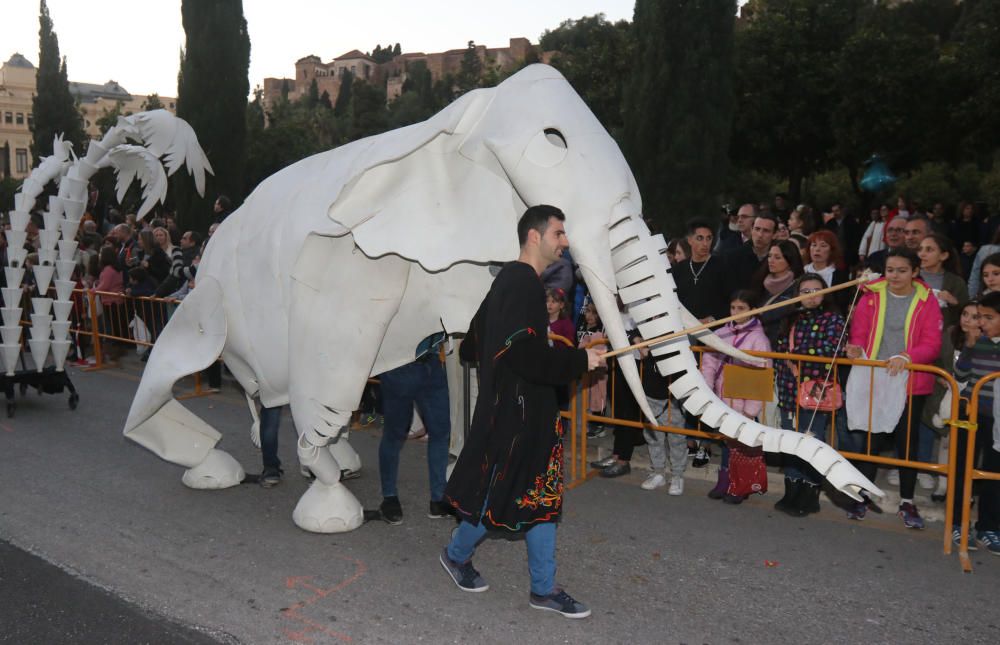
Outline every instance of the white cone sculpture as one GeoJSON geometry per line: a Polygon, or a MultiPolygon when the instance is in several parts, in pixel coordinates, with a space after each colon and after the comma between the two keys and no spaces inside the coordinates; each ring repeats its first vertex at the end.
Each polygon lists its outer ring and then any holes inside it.
{"type": "Polygon", "coordinates": [[[55,223],[51,228],[47,227],[39,231],[39,238],[41,249],[48,250],[56,250],[59,239],[58,223],[55,223]]]}
{"type": "Polygon", "coordinates": [[[5,307],[0,309],[0,313],[2,313],[3,322],[4,326],[9,326],[20,325],[20,323],[22,312],[22,308],[18,307],[5,307]]]}
{"type": "Polygon", "coordinates": [[[3,360],[5,370],[7,375],[13,375],[17,366],[17,361],[19,357],[21,349],[21,344],[19,342],[15,344],[4,344],[0,345],[0,356],[3,360]]]}
{"type": "Polygon", "coordinates": [[[65,211],[66,219],[75,222],[79,222],[81,219],[86,207],[86,202],[81,200],[62,199],[65,211]]]}
{"type": "Polygon", "coordinates": [[[23,291],[18,285],[13,287],[5,287],[1,289],[3,296],[4,305],[9,308],[19,307],[23,296],[23,291]]]}
{"type": "Polygon", "coordinates": [[[34,314],[45,315],[50,314],[53,300],[47,297],[32,297],[32,308],[34,314]]]}
{"type": "Polygon", "coordinates": [[[22,267],[27,256],[27,250],[22,247],[18,248],[13,247],[9,247],[8,254],[9,266],[14,267],[22,267]]]}
{"type": "Polygon", "coordinates": [[[20,345],[21,331],[22,327],[18,324],[13,326],[4,326],[0,327],[0,334],[2,334],[3,344],[7,344],[11,345],[16,344],[20,345]]]}
{"type": "Polygon", "coordinates": [[[65,361],[71,346],[71,340],[53,340],[51,343],[51,350],[56,371],[64,371],[65,361]]]}
{"type": "Polygon", "coordinates": [[[53,321],[51,324],[51,328],[52,338],[55,340],[67,340],[69,337],[69,332],[71,324],[69,321],[53,321]]]}
{"type": "Polygon", "coordinates": [[[40,232],[49,231],[57,231],[59,222],[62,218],[61,211],[46,210],[48,211],[43,212],[43,217],[44,229],[40,232]]]}
{"type": "Polygon", "coordinates": [[[10,213],[11,230],[14,231],[24,232],[30,219],[30,213],[15,210],[10,213]]]}
{"type": "Polygon", "coordinates": [[[55,269],[55,267],[48,265],[38,265],[33,267],[36,284],[39,294],[44,294],[48,291],[55,269]]]}
{"type": "Polygon", "coordinates": [[[72,239],[63,239],[58,241],[58,256],[60,261],[73,261],[78,245],[77,241],[72,239]]]}
{"type": "Polygon", "coordinates": [[[43,248],[38,251],[39,261],[41,264],[54,267],[58,257],[58,250],[46,249],[43,248]]]}
{"type": "Polygon", "coordinates": [[[75,240],[78,230],[80,226],[80,222],[76,221],[76,222],[65,219],[60,220],[60,228],[63,240],[75,240]]]}
{"type": "Polygon", "coordinates": [[[33,360],[37,371],[39,372],[43,371],[50,345],[50,341],[47,337],[37,339],[33,338],[28,341],[33,360]]]}
{"type": "Polygon", "coordinates": [[[56,263],[56,267],[58,274],[58,279],[68,281],[72,279],[72,274],[76,267],[76,263],[72,261],[62,260],[58,260],[56,263]]]}
{"type": "Polygon", "coordinates": [[[54,283],[57,296],[57,300],[65,301],[70,299],[76,283],[71,280],[56,279],[54,283]]]}
{"type": "Polygon", "coordinates": [[[15,287],[21,284],[24,274],[24,269],[22,268],[5,267],[4,270],[7,285],[11,285],[15,287]]]}
{"type": "Polygon", "coordinates": [[[7,241],[10,249],[21,249],[24,245],[27,239],[27,232],[24,230],[14,230],[13,228],[6,232],[7,241]]]}
{"type": "Polygon", "coordinates": [[[54,318],[57,321],[67,321],[72,313],[73,303],[71,300],[62,301],[64,300],[55,300],[52,305],[54,318]]]}

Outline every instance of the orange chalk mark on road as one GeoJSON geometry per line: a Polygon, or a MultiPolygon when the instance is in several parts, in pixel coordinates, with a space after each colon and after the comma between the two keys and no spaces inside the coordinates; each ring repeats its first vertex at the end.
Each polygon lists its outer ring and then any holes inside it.
{"type": "Polygon", "coordinates": [[[334,586],[329,588],[323,588],[312,583],[313,576],[291,576],[286,579],[285,586],[289,589],[301,589],[312,593],[310,597],[297,603],[281,612],[285,617],[302,624],[304,628],[297,630],[283,630],[284,636],[296,642],[310,644],[315,642],[312,636],[321,635],[328,636],[349,643],[353,641],[349,635],[329,628],[303,615],[301,611],[308,608],[317,602],[342,590],[357,580],[367,572],[367,566],[362,561],[340,556],[334,556],[354,565],[355,569],[353,575],[334,586]]]}
{"type": "Polygon", "coordinates": [[[6,425],[7,424],[0,423],[0,429],[4,430],[5,432],[12,433],[14,432],[14,429],[6,425]]]}

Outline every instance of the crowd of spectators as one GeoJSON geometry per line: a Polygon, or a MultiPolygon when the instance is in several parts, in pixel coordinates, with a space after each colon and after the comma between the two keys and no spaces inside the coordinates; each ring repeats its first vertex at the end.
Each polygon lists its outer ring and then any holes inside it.
{"type": "MultiPolygon", "coordinates": [[[[886,277],[861,290],[850,288],[730,324],[729,336],[758,323],[768,346],[777,352],[826,357],[865,357],[887,361],[886,374],[902,374],[904,409],[880,434],[848,428],[845,410],[803,412],[797,393],[803,381],[846,384],[851,369],[842,367],[831,374],[821,363],[775,360],[775,401],[758,414],[752,406],[748,413],[776,427],[807,432],[848,452],[880,454],[929,463],[947,463],[948,426],[943,424],[937,407],[946,390],[944,381],[925,374],[906,377],[906,363],[933,364],[955,375],[967,396],[975,382],[970,365],[978,366],[977,378],[1000,366],[1000,334],[976,322],[980,316],[993,317],[989,306],[999,304],[1000,282],[1000,215],[990,214],[982,203],[934,204],[929,210],[901,196],[893,203],[877,204],[862,218],[840,203],[820,210],[804,204],[791,209],[782,194],[769,203],[744,203],[736,209],[724,208],[721,219],[696,218],[687,223],[686,235],[669,241],[667,253],[681,303],[703,322],[726,317],[737,304],[760,307],[844,283],[868,270],[886,277]]],[[[612,455],[591,464],[606,477],[625,475],[635,446],[647,443],[653,469],[641,486],[648,491],[670,485],[670,495],[683,493],[684,446],[697,467],[708,461],[712,445],[667,437],[671,450],[669,475],[663,435],[616,426],[612,455]]],[[[889,486],[900,486],[899,516],[908,529],[925,526],[913,498],[917,485],[935,502],[944,502],[946,481],[922,470],[882,469],[889,486]]],[[[785,494],[775,508],[799,517],[818,511],[819,474],[799,459],[786,459],[780,466],[785,476],[785,494]]],[[[603,331],[581,281],[569,282],[571,257],[542,276],[547,285],[575,294],[579,342],[586,343],[603,331]]],[[[996,482],[977,482],[981,516],[972,530],[979,544],[1000,556],[1000,516],[996,482]]],[[[590,413],[638,420],[638,410],[625,387],[617,387],[614,398],[607,395],[607,378],[590,380],[590,413]]],[[[1000,441],[992,445],[993,409],[992,387],[980,406],[977,463],[987,468],[1000,462],[1000,441]]],[[[666,395],[666,380],[645,391],[663,425],[695,429],[698,422],[666,395]]],[[[722,478],[728,458],[726,454],[718,485],[709,495],[735,504],[747,496],[722,478]]],[[[849,519],[860,520],[877,504],[867,497],[859,504],[840,499],[849,519]]],[[[715,360],[703,362],[703,371],[717,386],[721,366],[715,360]]],[[[856,465],[873,479],[878,473],[874,464],[859,460],[856,465]]],[[[601,424],[591,424],[587,435],[597,439],[607,431],[601,424]]],[[[644,363],[644,387],[653,365],[644,363]]]]}

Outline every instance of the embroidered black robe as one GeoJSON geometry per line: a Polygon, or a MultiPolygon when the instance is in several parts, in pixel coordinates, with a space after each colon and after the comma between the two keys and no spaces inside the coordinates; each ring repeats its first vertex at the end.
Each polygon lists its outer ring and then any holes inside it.
{"type": "Polygon", "coordinates": [[[561,513],[563,489],[562,425],[560,421],[555,386],[567,384],[588,371],[586,350],[549,347],[547,336],[548,319],[543,285],[532,267],[522,262],[511,262],[500,271],[473,320],[460,352],[464,360],[478,360],[480,387],[469,436],[447,486],[446,497],[461,518],[474,523],[482,521],[489,530],[525,531],[536,523],[556,521],[561,513]]]}

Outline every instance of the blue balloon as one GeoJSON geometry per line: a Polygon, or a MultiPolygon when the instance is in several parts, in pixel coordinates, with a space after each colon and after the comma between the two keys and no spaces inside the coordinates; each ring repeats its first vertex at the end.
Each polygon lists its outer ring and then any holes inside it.
{"type": "Polygon", "coordinates": [[[868,168],[860,181],[861,188],[867,192],[874,193],[878,193],[896,183],[897,179],[892,173],[882,159],[876,155],[867,162],[868,168]]]}

